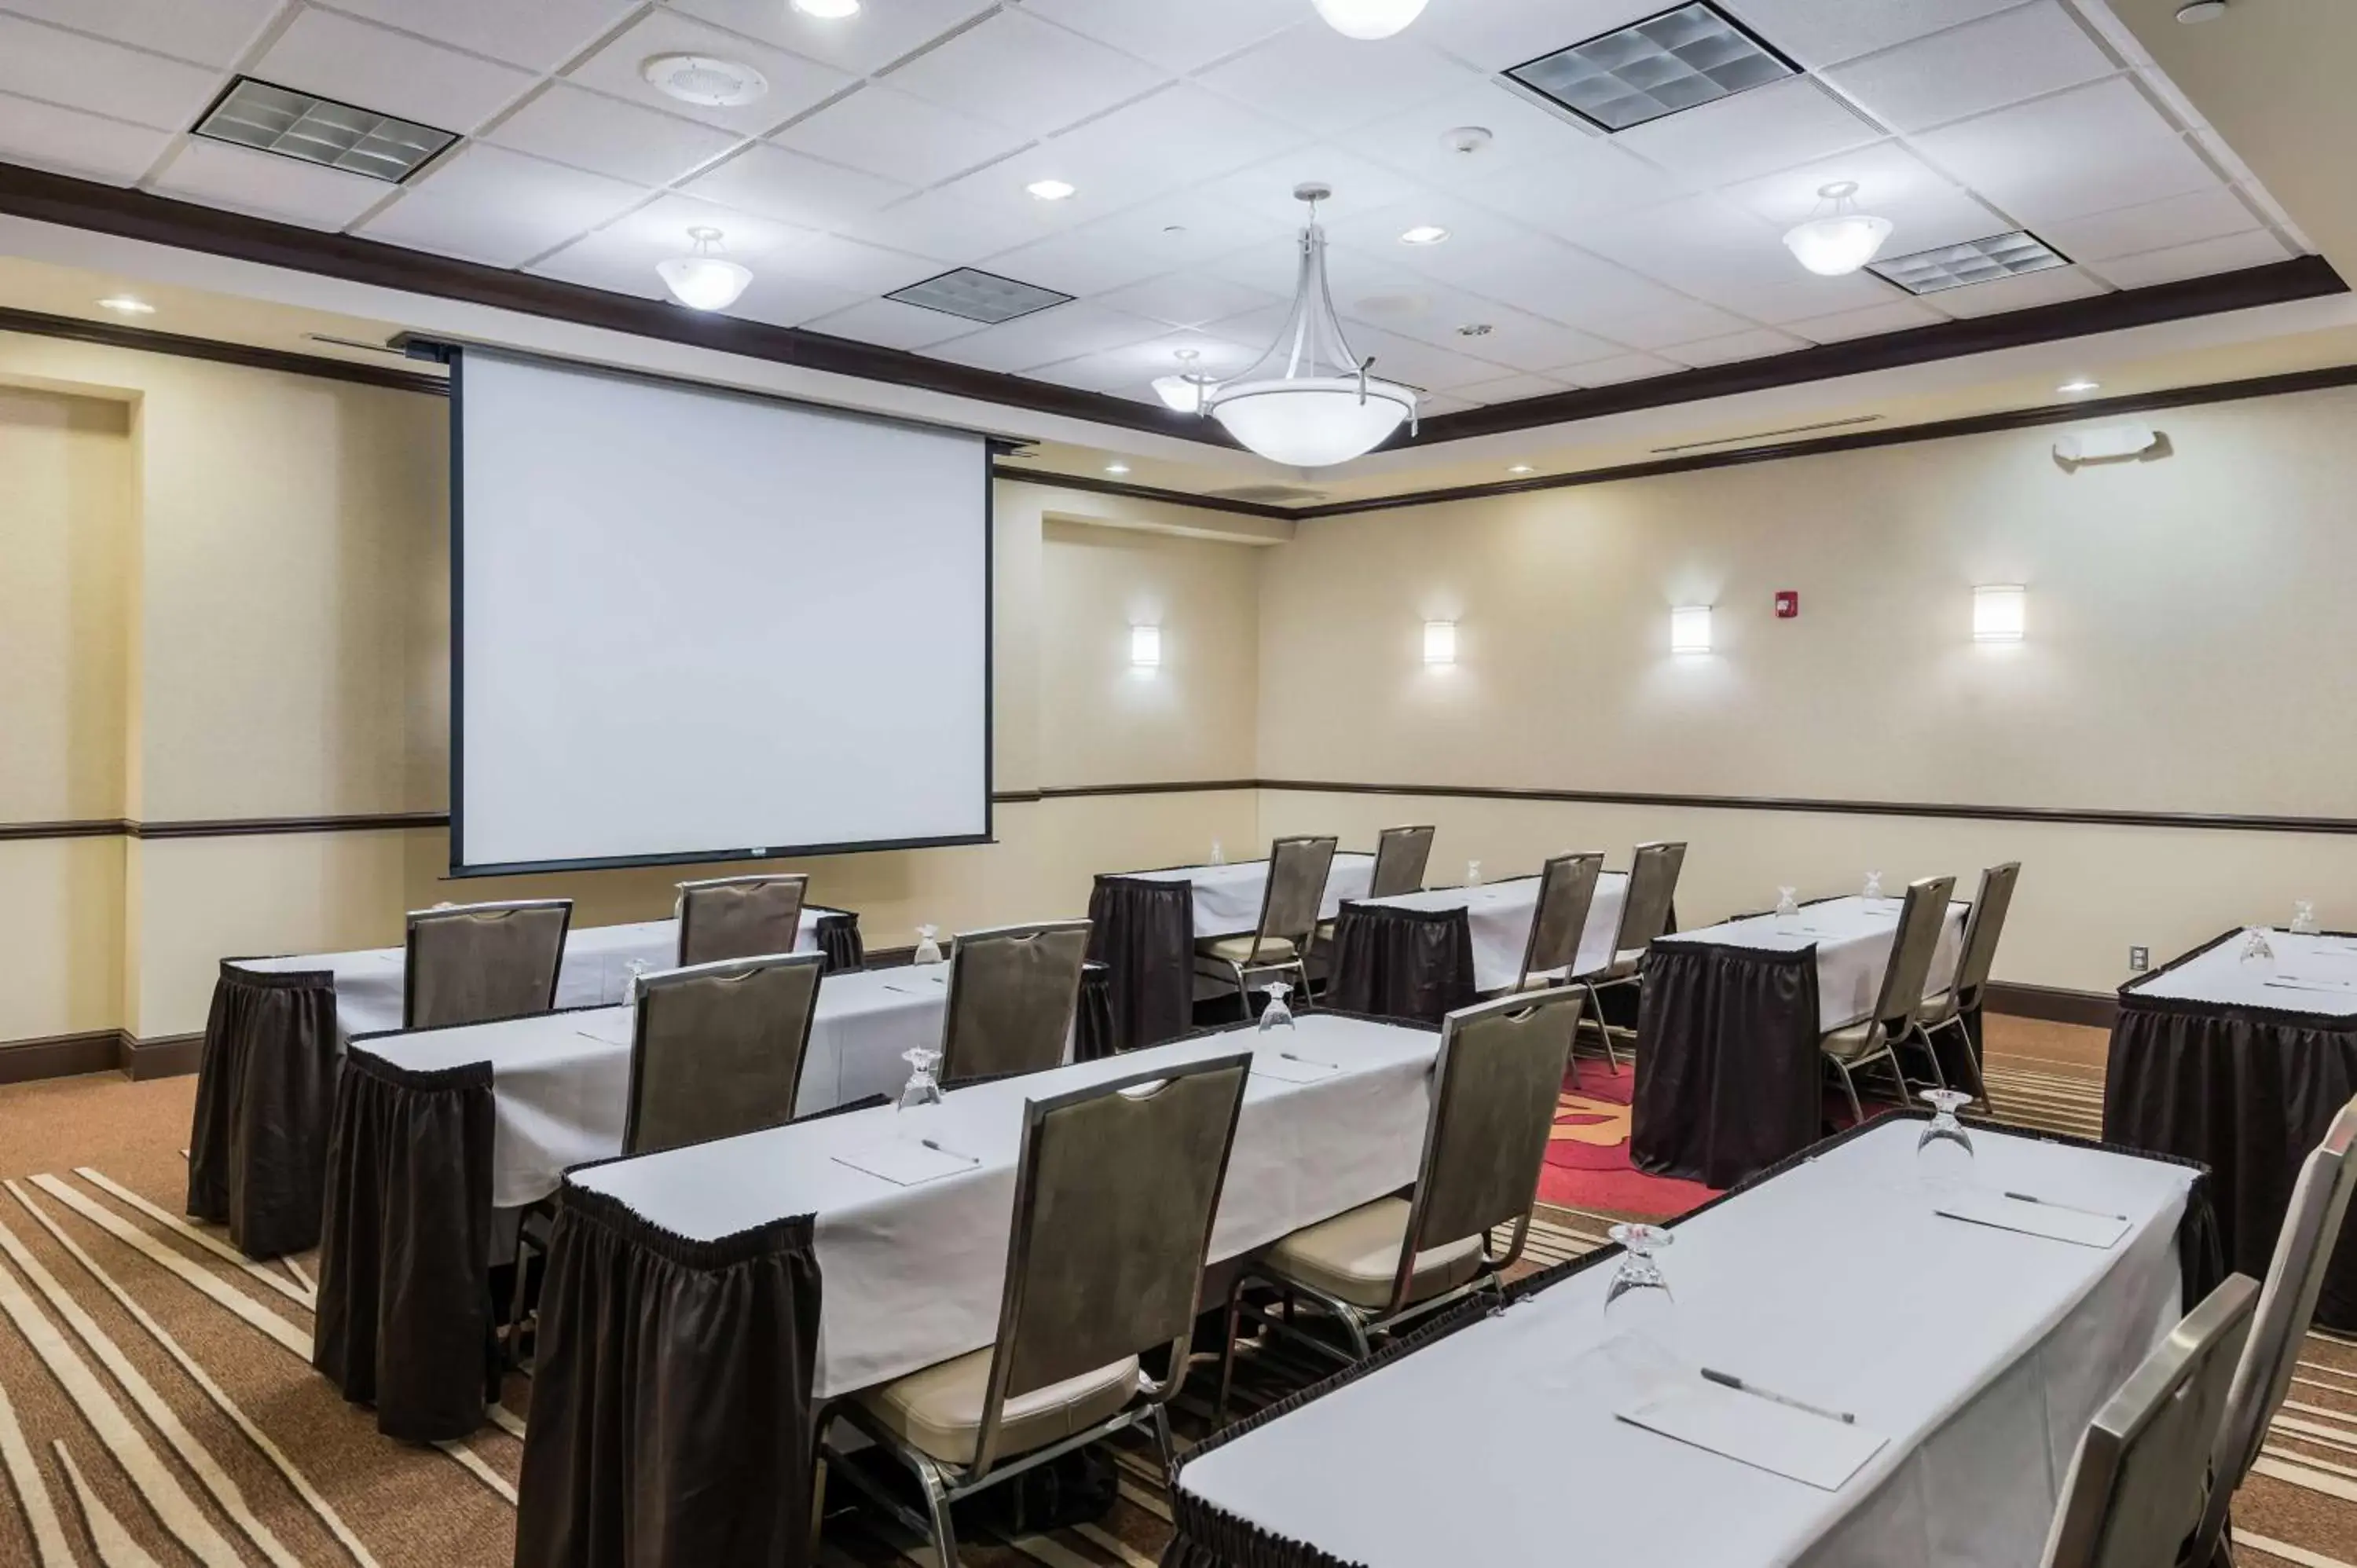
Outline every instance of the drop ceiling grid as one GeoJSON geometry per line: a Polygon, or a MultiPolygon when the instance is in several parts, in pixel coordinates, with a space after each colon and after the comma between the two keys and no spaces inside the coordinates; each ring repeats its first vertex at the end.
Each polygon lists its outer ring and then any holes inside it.
{"type": "Polygon", "coordinates": [[[1330,178],[1335,295],[1364,352],[1437,393],[1431,413],[1714,364],[1965,315],[2254,265],[2308,247],[2277,207],[2096,0],[1951,0],[1865,10],[1815,0],[1722,0],[1727,10],[1809,71],[1604,139],[1503,82],[1502,69],[1660,10],[1655,0],[1436,0],[1415,28],[1380,45],[1340,39],[1299,0],[1189,0],[1188,27],[1171,27],[1164,0],[874,0],[849,28],[793,15],[784,0],[543,0],[523,7],[457,0],[0,0],[0,156],[178,197],[660,298],[651,263],[709,221],[762,279],[734,312],[1137,399],[1181,347],[1230,374],[1265,345],[1291,286],[1291,183],[1330,178]],[[2079,262],[2032,289],[1912,299],[1876,279],[1812,279],[1777,242],[1826,180],[1851,177],[1897,224],[1891,256],[2026,226],[2079,262]],[[188,137],[178,100],[200,104],[242,72],[462,133],[462,141],[400,188],[188,137]],[[880,300],[891,288],[966,263],[1080,295],[1039,317],[987,329],[880,300]],[[703,110],[660,98],[637,77],[643,56],[676,48],[753,59],[774,90],[748,110],[703,110]],[[1469,159],[1438,152],[1439,133],[1462,123],[1495,128],[1493,146],[1469,159]],[[1038,203],[1021,187],[1051,174],[1081,188],[1069,203],[1038,203]],[[1394,237],[1419,221],[1448,226],[1449,242],[1417,251],[1394,237]]]}

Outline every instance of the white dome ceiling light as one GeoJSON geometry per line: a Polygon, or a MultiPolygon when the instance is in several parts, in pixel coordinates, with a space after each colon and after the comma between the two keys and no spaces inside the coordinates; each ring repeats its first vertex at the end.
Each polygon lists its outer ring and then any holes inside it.
{"type": "Polygon", "coordinates": [[[738,60],[684,53],[667,53],[649,58],[640,68],[645,79],[661,91],[678,101],[705,107],[730,107],[751,103],[764,95],[770,87],[765,76],[752,65],[738,60]]]}
{"type": "Polygon", "coordinates": [[[737,301],[754,278],[747,267],[716,254],[723,232],[716,228],[698,226],[687,231],[695,246],[693,253],[659,262],[655,268],[671,295],[683,306],[701,311],[720,311],[737,301]]]}
{"type": "Polygon", "coordinates": [[[1166,405],[1180,413],[1203,413],[1207,395],[1218,384],[1216,379],[1195,369],[1194,364],[1200,358],[1200,351],[1191,349],[1175,350],[1175,357],[1180,363],[1179,371],[1153,379],[1150,386],[1166,405]]]}
{"type": "Polygon", "coordinates": [[[861,8],[861,0],[791,0],[792,8],[804,15],[819,19],[831,20],[846,18],[858,13],[861,8]]]}
{"type": "Polygon", "coordinates": [[[1363,40],[1382,39],[1398,34],[1415,21],[1426,7],[1426,0],[1313,0],[1317,10],[1329,25],[1347,38],[1363,40]]]}
{"type": "Polygon", "coordinates": [[[1369,376],[1370,360],[1360,360],[1348,347],[1328,288],[1324,233],[1316,221],[1316,204],[1332,194],[1327,186],[1297,186],[1294,195],[1310,205],[1310,219],[1300,232],[1297,294],[1286,326],[1267,352],[1243,374],[1212,389],[1203,399],[1204,408],[1248,449],[1273,461],[1302,468],[1331,466],[1372,451],[1405,422],[1415,429],[1416,390],[1369,376]]]}
{"type": "Polygon", "coordinates": [[[1810,220],[1787,231],[1782,241],[1806,269],[1820,275],[1835,276],[1855,273],[1872,260],[1894,230],[1890,220],[1854,210],[1857,183],[1840,180],[1819,188],[1820,203],[1810,220]]]}

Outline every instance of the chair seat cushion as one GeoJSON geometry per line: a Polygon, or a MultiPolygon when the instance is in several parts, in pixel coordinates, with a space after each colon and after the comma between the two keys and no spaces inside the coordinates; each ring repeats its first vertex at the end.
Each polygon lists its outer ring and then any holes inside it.
{"type": "MultiPolygon", "coordinates": [[[[1356,1305],[1379,1309],[1389,1305],[1411,1205],[1405,1198],[1389,1196],[1322,1222],[1294,1231],[1275,1243],[1261,1260],[1270,1272],[1356,1305]]],[[[1411,1286],[1410,1304],[1438,1294],[1471,1281],[1480,1270],[1482,1238],[1478,1235],[1421,1253],[1411,1286]]]]}
{"type": "Polygon", "coordinates": [[[1643,950],[1625,950],[1617,953],[1610,961],[1579,976],[1583,980],[1593,983],[1629,978],[1636,974],[1643,950]]]}
{"type": "MultiPolygon", "coordinates": [[[[994,1349],[985,1348],[861,1392],[856,1398],[881,1426],[909,1446],[935,1459],[956,1465],[971,1465],[974,1456],[994,1349]]],[[[1003,1406],[997,1455],[1008,1458],[1062,1440],[1117,1413],[1138,1391],[1139,1362],[1132,1357],[1094,1371],[1007,1400],[1003,1406]]]]}
{"type": "Polygon", "coordinates": [[[1825,1054],[1846,1063],[1855,1063],[1873,1050],[1872,1022],[1868,1020],[1846,1026],[1821,1036],[1821,1048],[1825,1054]]]}
{"type": "Polygon", "coordinates": [[[1926,994],[1918,1020],[1927,1026],[1938,1024],[1948,1016],[1954,1005],[1952,990],[1943,990],[1926,994]]]}
{"type": "Polygon", "coordinates": [[[1259,939],[1257,959],[1254,954],[1254,936],[1247,935],[1209,940],[1198,943],[1197,950],[1206,955],[1240,965],[1256,962],[1289,962],[1296,957],[1296,948],[1292,940],[1280,938],[1259,939]]]}

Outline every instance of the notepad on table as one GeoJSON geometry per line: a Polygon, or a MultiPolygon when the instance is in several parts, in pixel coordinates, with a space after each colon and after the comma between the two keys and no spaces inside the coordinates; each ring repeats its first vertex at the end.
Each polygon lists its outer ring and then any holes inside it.
{"type": "Polygon", "coordinates": [[[1887,1444],[1886,1436],[1858,1426],[1781,1404],[1766,1398],[1697,1380],[1678,1384],[1615,1412],[1620,1421],[1740,1463],[1828,1491],[1836,1491],[1887,1444]]]}
{"type": "Polygon", "coordinates": [[[838,1163],[905,1187],[970,1170],[981,1164],[978,1157],[935,1146],[914,1138],[894,1138],[831,1157],[838,1163]]]}
{"type": "Polygon", "coordinates": [[[2067,1206],[2056,1201],[2034,1201],[1994,1192],[1974,1190],[1950,1195],[1940,1201],[1935,1210],[1944,1217],[2101,1250],[2115,1246],[2131,1227],[2126,1218],[2067,1206]]]}
{"type": "Polygon", "coordinates": [[[1340,1070],[1339,1065],[1303,1058],[1280,1052],[1264,1050],[1254,1054],[1252,1068],[1254,1073],[1286,1082],[1307,1083],[1318,1081],[1334,1075],[1340,1070]]]}

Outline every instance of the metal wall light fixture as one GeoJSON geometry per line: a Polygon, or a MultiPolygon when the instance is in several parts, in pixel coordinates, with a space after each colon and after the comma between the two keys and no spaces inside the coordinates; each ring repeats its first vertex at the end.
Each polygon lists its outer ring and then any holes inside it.
{"type": "Polygon", "coordinates": [[[1973,637],[1975,641],[2010,643],[2023,641],[2026,628],[2026,586],[2019,585],[1986,585],[1974,587],[1973,637]]]}
{"type": "Polygon", "coordinates": [[[1671,651],[1674,654],[1706,654],[1712,651],[1711,607],[1707,606],[1684,606],[1673,608],[1671,615],[1671,651]]]}
{"type": "Polygon", "coordinates": [[[1135,624],[1130,628],[1130,662],[1134,669],[1149,670],[1158,668],[1161,662],[1161,641],[1159,626],[1151,624],[1135,624]]]}
{"type": "Polygon", "coordinates": [[[1457,659],[1457,623],[1451,620],[1428,620],[1424,623],[1423,642],[1423,661],[1429,666],[1453,665],[1457,659]]]}

